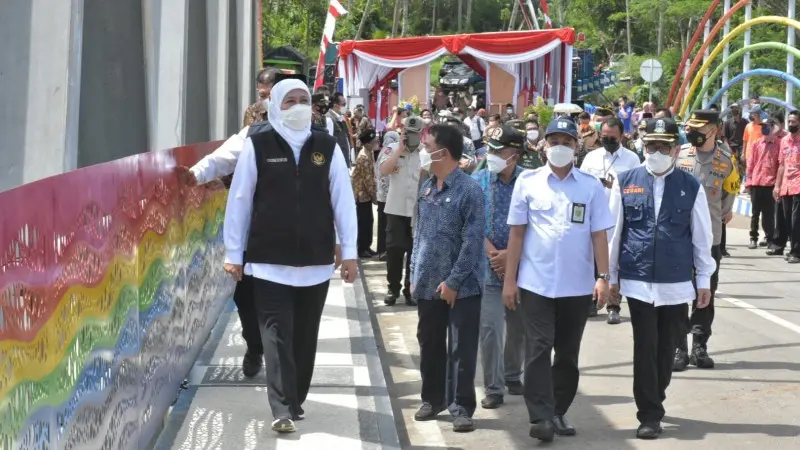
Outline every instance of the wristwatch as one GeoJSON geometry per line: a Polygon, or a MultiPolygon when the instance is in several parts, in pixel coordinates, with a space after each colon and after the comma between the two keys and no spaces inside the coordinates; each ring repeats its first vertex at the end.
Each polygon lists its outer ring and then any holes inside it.
{"type": "Polygon", "coordinates": [[[610,275],[606,273],[600,273],[599,275],[598,273],[597,279],[602,279],[606,281],[610,281],[610,275]]]}

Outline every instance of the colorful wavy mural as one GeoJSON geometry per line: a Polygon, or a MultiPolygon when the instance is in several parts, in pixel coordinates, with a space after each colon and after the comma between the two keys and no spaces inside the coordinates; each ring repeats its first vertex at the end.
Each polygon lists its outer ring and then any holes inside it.
{"type": "Polygon", "coordinates": [[[233,287],[221,268],[224,255],[221,232],[226,196],[225,188],[189,188],[179,183],[174,170],[175,164],[192,165],[219,144],[211,143],[143,154],[53,177],[0,194],[3,218],[0,222],[0,449],[147,449],[233,287]]]}

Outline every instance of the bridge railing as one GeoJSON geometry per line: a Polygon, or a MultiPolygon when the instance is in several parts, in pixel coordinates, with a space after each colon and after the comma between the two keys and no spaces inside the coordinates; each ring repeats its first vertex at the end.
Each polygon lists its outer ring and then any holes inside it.
{"type": "Polygon", "coordinates": [[[226,198],[224,188],[188,188],[177,181],[175,164],[192,165],[219,144],[215,142],[138,155],[56,176],[0,193],[0,391],[0,449],[71,449],[114,450],[146,448],[158,430],[165,414],[234,286],[221,270],[224,252],[220,234],[226,198]]]}

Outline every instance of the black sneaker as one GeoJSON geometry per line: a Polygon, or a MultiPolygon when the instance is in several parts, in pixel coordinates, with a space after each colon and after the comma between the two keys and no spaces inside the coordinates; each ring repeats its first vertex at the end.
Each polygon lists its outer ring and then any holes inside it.
{"type": "Polygon", "coordinates": [[[247,350],[244,356],[242,366],[242,372],[246,378],[252,378],[256,376],[260,371],[263,364],[263,354],[254,352],[247,350]]]}
{"type": "Polygon", "coordinates": [[[507,381],[506,384],[507,391],[509,395],[524,395],[524,384],[520,381],[507,381]]]}
{"type": "Polygon", "coordinates": [[[589,308],[589,316],[590,318],[595,317],[597,317],[598,313],[597,305],[595,301],[592,301],[589,308]]]}
{"type": "Polygon", "coordinates": [[[796,264],[800,263],[800,257],[794,255],[790,255],[787,259],[786,261],[791,264],[796,264]]]}
{"type": "Polygon", "coordinates": [[[701,369],[710,369],[714,368],[714,360],[708,354],[706,348],[702,345],[697,344],[693,346],[691,354],[689,358],[689,364],[693,365],[701,369]]]}
{"type": "Polygon", "coordinates": [[[292,433],[296,431],[296,427],[295,426],[294,421],[288,418],[278,418],[273,421],[271,425],[272,430],[278,433],[292,433]]]}
{"type": "Polygon", "coordinates": [[[613,310],[609,310],[608,312],[607,323],[612,325],[621,323],[621,318],[619,312],[620,311],[613,310]]]}
{"type": "Polygon", "coordinates": [[[446,409],[443,407],[434,407],[429,403],[425,402],[427,403],[423,403],[419,410],[415,413],[414,418],[417,421],[426,421],[435,419],[438,414],[446,409]]]}
{"type": "Polygon", "coordinates": [[[784,248],[780,247],[782,248],[772,248],[766,251],[766,255],[771,256],[783,256],[784,252],[784,248]]]}
{"type": "Polygon", "coordinates": [[[454,432],[471,432],[475,430],[474,420],[464,413],[454,417],[452,424],[454,432]]]}
{"type": "Polygon", "coordinates": [[[769,244],[767,240],[763,240],[758,243],[759,248],[760,247],[767,247],[769,244]]]}
{"type": "Polygon", "coordinates": [[[410,288],[405,288],[403,291],[403,295],[405,299],[405,304],[408,306],[417,306],[417,302],[413,299],[410,290],[410,288]]]}
{"type": "Polygon", "coordinates": [[[481,407],[485,409],[496,409],[504,403],[503,395],[498,394],[488,394],[485,398],[481,400],[481,407]]]}
{"type": "Polygon", "coordinates": [[[686,351],[678,347],[675,354],[673,364],[673,372],[680,372],[685,371],[689,363],[689,357],[686,351]]]}
{"type": "Polygon", "coordinates": [[[388,292],[384,300],[384,304],[387,306],[394,306],[399,296],[397,293],[388,292]]]}
{"type": "Polygon", "coordinates": [[[721,256],[724,257],[731,257],[731,255],[726,249],[721,251],[721,256]]]}
{"type": "Polygon", "coordinates": [[[748,249],[756,249],[758,248],[758,244],[757,239],[751,239],[748,246],[748,249]]]}

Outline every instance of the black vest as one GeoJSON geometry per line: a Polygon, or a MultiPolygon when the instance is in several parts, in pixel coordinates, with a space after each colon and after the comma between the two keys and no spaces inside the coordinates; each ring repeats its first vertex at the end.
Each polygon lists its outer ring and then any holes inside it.
{"type": "Polygon", "coordinates": [[[291,148],[274,130],[269,129],[250,136],[254,147],[258,175],[253,200],[253,208],[245,260],[250,263],[263,263],[298,267],[333,264],[334,260],[335,235],[329,176],[331,161],[336,143],[328,134],[314,131],[303,147],[297,165],[291,148]]]}
{"type": "Polygon", "coordinates": [[[351,167],[350,154],[350,145],[349,134],[347,126],[343,121],[340,121],[335,118],[332,113],[329,113],[328,117],[330,117],[333,123],[334,130],[334,134],[333,136],[339,145],[344,155],[346,164],[348,168],[351,167]]]}

